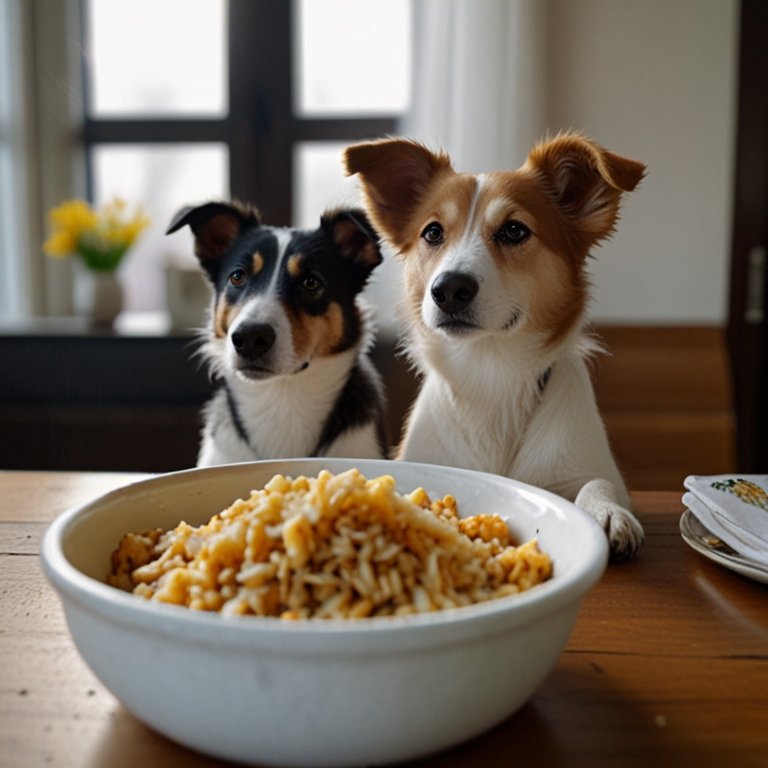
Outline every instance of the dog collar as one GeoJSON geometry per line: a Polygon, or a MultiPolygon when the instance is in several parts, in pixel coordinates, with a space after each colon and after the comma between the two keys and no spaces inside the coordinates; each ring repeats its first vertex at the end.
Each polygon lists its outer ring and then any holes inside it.
{"type": "Polygon", "coordinates": [[[551,376],[553,366],[549,366],[538,378],[537,381],[537,386],[540,394],[543,394],[551,376]]]}

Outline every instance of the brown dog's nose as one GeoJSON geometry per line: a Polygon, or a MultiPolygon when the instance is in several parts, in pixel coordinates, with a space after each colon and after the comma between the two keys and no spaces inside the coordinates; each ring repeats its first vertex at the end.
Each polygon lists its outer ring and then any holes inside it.
{"type": "Polygon", "coordinates": [[[447,271],[438,276],[431,286],[431,295],[436,305],[447,314],[455,314],[466,308],[474,298],[478,291],[479,286],[475,278],[468,274],[456,271],[447,271]]]}
{"type": "Polygon", "coordinates": [[[276,336],[274,328],[269,324],[253,323],[240,326],[232,335],[232,343],[238,354],[245,358],[256,359],[269,350],[274,343],[276,336]]]}

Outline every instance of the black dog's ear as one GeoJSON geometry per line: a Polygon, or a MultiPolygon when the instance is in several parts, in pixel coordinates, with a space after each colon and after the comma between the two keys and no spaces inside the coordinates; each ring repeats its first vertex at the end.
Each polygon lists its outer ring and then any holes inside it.
{"type": "Polygon", "coordinates": [[[323,214],[321,221],[321,227],[332,237],[342,256],[363,268],[366,276],[377,266],[382,262],[382,256],[379,246],[379,238],[364,212],[359,209],[343,209],[323,214]]]}
{"type": "Polygon", "coordinates": [[[234,241],[246,226],[258,226],[260,222],[257,210],[235,203],[212,202],[200,206],[182,208],[173,218],[165,234],[172,234],[188,224],[195,235],[195,253],[202,265],[211,276],[215,275],[217,262],[225,255],[234,241]]]}

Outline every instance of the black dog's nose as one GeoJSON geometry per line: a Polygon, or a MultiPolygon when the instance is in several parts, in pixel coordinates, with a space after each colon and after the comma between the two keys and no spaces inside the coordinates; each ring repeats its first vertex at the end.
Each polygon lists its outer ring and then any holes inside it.
{"type": "Polygon", "coordinates": [[[271,325],[254,323],[241,325],[232,335],[232,342],[238,354],[244,357],[254,359],[259,357],[269,350],[274,343],[276,336],[274,328],[271,325]]]}
{"type": "Polygon", "coordinates": [[[441,310],[448,314],[456,314],[468,306],[478,292],[479,286],[475,278],[466,273],[454,271],[447,271],[438,276],[431,288],[431,294],[434,302],[441,310]]]}

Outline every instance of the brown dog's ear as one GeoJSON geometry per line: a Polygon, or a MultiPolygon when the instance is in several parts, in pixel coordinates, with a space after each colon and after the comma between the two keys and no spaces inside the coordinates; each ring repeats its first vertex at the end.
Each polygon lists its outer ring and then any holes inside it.
{"type": "Polygon", "coordinates": [[[224,255],[245,226],[259,226],[259,215],[255,210],[238,204],[212,202],[196,207],[186,207],[177,212],[170,224],[166,234],[174,233],[186,225],[190,226],[195,237],[195,254],[211,277],[215,277],[218,262],[224,255]]]}
{"type": "Polygon", "coordinates": [[[359,174],[370,214],[374,224],[397,249],[405,246],[404,234],[410,218],[430,185],[439,173],[452,172],[449,158],[443,154],[436,154],[417,142],[405,139],[386,139],[349,146],[343,154],[347,175],[359,174]]]}
{"type": "Polygon", "coordinates": [[[546,189],[587,248],[612,233],[617,220],[621,193],[633,190],[644,176],[645,167],[642,163],[622,157],[604,149],[594,142],[578,134],[570,133],[560,135],[533,148],[528,157],[525,167],[541,174],[546,181],[546,189]]]}

